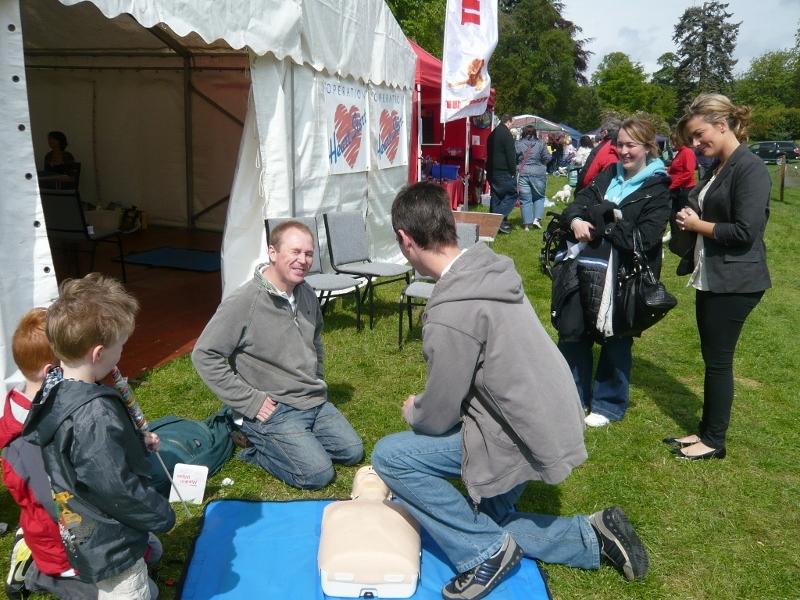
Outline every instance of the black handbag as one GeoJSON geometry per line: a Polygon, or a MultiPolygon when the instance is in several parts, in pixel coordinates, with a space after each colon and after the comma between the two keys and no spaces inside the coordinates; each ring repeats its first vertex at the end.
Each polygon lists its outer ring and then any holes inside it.
{"type": "Polygon", "coordinates": [[[683,207],[690,207],[700,216],[701,212],[694,189],[690,192],[683,189],[679,188],[673,191],[672,206],[672,215],[670,219],[670,238],[668,244],[669,250],[674,254],[682,258],[694,250],[697,234],[680,228],[675,221],[675,216],[683,207]]]}
{"type": "Polygon", "coordinates": [[[659,321],[673,308],[677,305],[677,299],[669,293],[663,283],[654,276],[642,248],[641,233],[635,228],[633,235],[633,259],[631,265],[620,266],[617,275],[617,286],[614,310],[614,334],[620,336],[638,335],[659,321]]]}

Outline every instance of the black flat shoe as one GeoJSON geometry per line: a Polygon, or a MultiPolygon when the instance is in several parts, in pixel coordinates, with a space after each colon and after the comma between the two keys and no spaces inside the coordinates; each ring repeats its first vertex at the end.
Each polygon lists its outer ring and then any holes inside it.
{"type": "Polygon", "coordinates": [[[679,448],[675,450],[676,458],[688,460],[692,461],[712,459],[714,458],[719,459],[724,459],[726,455],[726,449],[724,448],[711,450],[702,454],[696,455],[687,455],[679,448]]]}
{"type": "Polygon", "coordinates": [[[681,439],[674,437],[669,437],[662,439],[663,443],[674,447],[679,448],[691,445],[697,442],[684,442],[679,440],[681,439]]]}

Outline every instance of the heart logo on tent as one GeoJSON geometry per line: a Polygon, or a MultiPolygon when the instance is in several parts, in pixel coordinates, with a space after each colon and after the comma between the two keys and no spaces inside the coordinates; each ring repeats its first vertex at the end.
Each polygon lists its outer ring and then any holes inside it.
{"type": "Polygon", "coordinates": [[[348,111],[345,105],[339,104],[336,109],[334,119],[334,131],[336,143],[340,153],[343,154],[346,162],[352,168],[355,164],[359,154],[363,124],[363,120],[359,108],[353,104],[348,111]]]}
{"type": "Polygon", "coordinates": [[[379,143],[378,154],[385,154],[391,163],[393,164],[399,147],[401,120],[396,110],[391,111],[384,109],[381,113],[379,121],[379,143]]]}

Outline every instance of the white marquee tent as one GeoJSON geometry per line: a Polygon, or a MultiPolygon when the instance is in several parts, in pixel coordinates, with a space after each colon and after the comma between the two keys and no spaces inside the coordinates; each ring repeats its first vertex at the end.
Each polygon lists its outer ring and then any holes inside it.
{"type": "Polygon", "coordinates": [[[95,204],[135,205],[147,211],[152,224],[223,229],[223,296],[248,279],[255,265],[265,257],[264,217],[313,216],[328,211],[359,209],[366,215],[376,257],[401,261],[389,223],[389,207],[396,192],[407,180],[407,163],[379,167],[378,145],[367,138],[368,160],[366,171],[330,174],[328,128],[324,106],[325,81],[366,90],[368,114],[377,98],[389,95],[402,101],[402,123],[408,124],[416,58],[386,4],[378,0],[165,0],[0,0],[0,141],[7,155],[0,165],[0,225],[4,275],[0,280],[0,379],[8,386],[14,376],[9,341],[19,316],[30,307],[48,304],[58,293],[39,200],[36,167],[46,151],[47,130],[66,131],[70,150],[81,163],[81,196],[95,204]]]}

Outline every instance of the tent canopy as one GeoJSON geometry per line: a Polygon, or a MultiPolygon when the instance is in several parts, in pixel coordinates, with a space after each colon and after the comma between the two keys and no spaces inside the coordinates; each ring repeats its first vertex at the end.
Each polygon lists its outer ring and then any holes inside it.
{"type": "MultiPolygon", "coordinates": [[[[408,41],[416,56],[417,60],[416,65],[415,82],[418,88],[418,97],[414,97],[414,109],[411,138],[411,146],[414,156],[410,162],[409,181],[417,181],[420,157],[418,142],[419,112],[421,107],[422,119],[423,145],[422,154],[434,160],[461,166],[462,176],[466,144],[466,119],[459,119],[444,124],[440,123],[441,83],[442,62],[413,41],[408,41]]],[[[481,126],[471,129],[471,156],[476,161],[483,161],[486,157],[486,142],[491,128],[481,121],[481,126]]],[[[491,112],[495,103],[495,89],[491,87],[487,110],[491,112]]]]}
{"type": "MultiPolygon", "coordinates": [[[[441,86],[441,78],[442,62],[413,41],[412,39],[408,41],[416,55],[417,63],[416,62],[415,82],[419,84],[424,88],[431,88],[434,90],[440,90],[441,86]]],[[[439,97],[437,93],[435,101],[439,102],[439,97]]]]}
{"type": "Polygon", "coordinates": [[[563,131],[571,136],[573,141],[573,144],[577,146],[578,142],[579,144],[580,137],[584,134],[579,131],[568,125],[563,123],[559,124],[563,131]]]}
{"type": "Polygon", "coordinates": [[[232,3],[213,0],[96,0],[0,0],[0,68],[1,74],[0,141],[13,151],[0,167],[4,196],[0,208],[0,225],[11,268],[0,282],[0,378],[6,383],[14,370],[8,342],[21,313],[34,306],[48,304],[57,292],[35,174],[44,151],[47,131],[55,128],[67,132],[71,150],[81,162],[81,191],[83,199],[140,205],[164,224],[224,227],[223,276],[226,294],[251,276],[253,266],[265,258],[263,218],[271,216],[314,216],[325,210],[360,209],[366,214],[377,256],[387,259],[399,258],[389,223],[389,208],[395,192],[407,180],[407,164],[378,169],[374,143],[364,142],[373,160],[365,172],[329,175],[327,125],[322,115],[322,79],[332,77],[343,85],[360,85],[369,93],[391,91],[407,99],[402,120],[408,123],[416,57],[385,3],[356,0],[264,0],[232,3]]]}
{"type": "MultiPolygon", "coordinates": [[[[406,40],[385,2],[338,1],[334,3],[324,0],[260,0],[256,2],[222,2],[210,0],[89,0],[61,0],[62,4],[69,6],[80,5],[81,13],[75,13],[73,25],[79,25],[79,31],[66,28],[58,19],[46,31],[47,37],[59,30],[71,40],[71,45],[98,47],[91,34],[85,37],[76,35],[86,28],[86,13],[98,10],[109,20],[128,14],[143,28],[159,27],[174,37],[185,38],[185,46],[189,48],[250,50],[257,55],[271,54],[279,60],[290,59],[297,64],[308,64],[313,70],[374,83],[400,87],[406,86],[414,66],[414,55],[408,52],[406,40]]],[[[23,0],[23,4],[35,4],[52,9],[56,4],[55,0],[23,0]]],[[[100,40],[113,48],[115,32],[100,40]]],[[[52,44],[56,48],[67,48],[71,46],[52,44]]]]}
{"type": "Polygon", "coordinates": [[[552,133],[562,132],[565,130],[558,124],[536,115],[527,114],[515,116],[512,121],[512,128],[521,128],[527,125],[533,125],[538,131],[552,133]]]}

